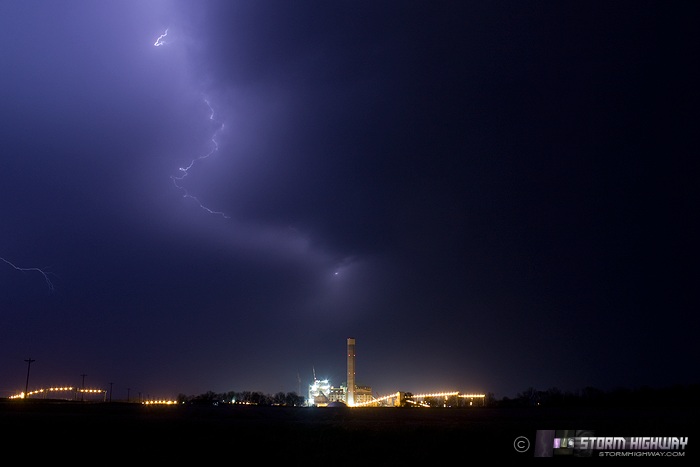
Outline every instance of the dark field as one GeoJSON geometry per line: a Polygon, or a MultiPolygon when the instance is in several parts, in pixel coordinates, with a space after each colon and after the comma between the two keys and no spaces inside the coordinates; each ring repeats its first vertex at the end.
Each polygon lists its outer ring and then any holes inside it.
{"type": "Polygon", "coordinates": [[[6,452],[16,452],[18,461],[72,460],[90,464],[107,462],[134,463],[190,463],[197,465],[216,462],[232,465],[254,455],[254,462],[279,461],[280,465],[302,465],[318,461],[329,465],[399,465],[424,463],[430,466],[441,460],[461,464],[486,460],[533,458],[533,449],[518,454],[512,446],[516,437],[525,436],[534,444],[537,430],[583,429],[595,431],[595,436],[688,436],[689,441],[684,458],[693,459],[698,409],[664,408],[619,409],[463,408],[404,409],[400,408],[295,408],[239,406],[144,406],[137,404],[84,403],[33,401],[2,401],[0,405],[0,438],[6,452]]]}

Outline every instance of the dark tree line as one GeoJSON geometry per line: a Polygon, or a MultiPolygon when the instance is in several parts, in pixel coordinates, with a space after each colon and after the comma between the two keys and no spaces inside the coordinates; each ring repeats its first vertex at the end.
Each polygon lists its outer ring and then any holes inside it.
{"type": "MultiPolygon", "coordinates": [[[[620,388],[607,391],[592,387],[586,387],[577,391],[563,391],[555,387],[544,390],[538,390],[531,387],[517,394],[514,398],[505,397],[498,399],[492,392],[486,395],[484,406],[489,407],[636,407],[640,406],[675,407],[700,407],[700,384],[694,385],[679,385],[662,388],[641,387],[636,389],[620,388]]],[[[246,405],[300,407],[305,405],[305,398],[294,392],[279,392],[273,395],[252,391],[217,393],[211,391],[198,395],[189,395],[180,394],[177,399],[180,403],[203,405],[232,404],[246,405]]],[[[449,405],[456,408],[463,404],[454,403],[449,405]]]]}
{"type": "Polygon", "coordinates": [[[199,395],[189,395],[180,394],[177,399],[179,403],[202,405],[231,404],[269,406],[303,406],[305,402],[304,396],[299,396],[296,392],[279,392],[273,395],[263,393],[256,391],[245,391],[239,392],[231,391],[224,393],[217,393],[210,391],[199,395]]]}
{"type": "Polygon", "coordinates": [[[606,391],[592,387],[586,387],[578,391],[562,391],[557,388],[552,388],[545,390],[537,390],[531,387],[520,393],[514,398],[503,397],[502,399],[497,399],[490,395],[488,405],[494,407],[627,407],[651,406],[662,407],[700,407],[700,385],[677,385],[663,388],[654,388],[645,386],[633,389],[621,388],[606,391]]]}

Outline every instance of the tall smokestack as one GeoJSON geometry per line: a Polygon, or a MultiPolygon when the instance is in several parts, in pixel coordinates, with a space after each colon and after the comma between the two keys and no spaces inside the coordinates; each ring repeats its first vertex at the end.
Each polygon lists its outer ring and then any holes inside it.
{"type": "Polygon", "coordinates": [[[355,388],[356,390],[355,381],[355,338],[348,338],[347,341],[347,402],[346,400],[348,406],[354,406],[355,400],[355,388]]]}

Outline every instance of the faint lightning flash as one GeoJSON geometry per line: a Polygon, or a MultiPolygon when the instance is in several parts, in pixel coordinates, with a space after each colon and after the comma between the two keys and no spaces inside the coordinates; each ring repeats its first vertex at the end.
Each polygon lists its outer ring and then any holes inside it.
{"type": "MultiPolygon", "coordinates": [[[[219,147],[215,137],[224,129],[224,125],[222,122],[218,128],[214,133],[211,139],[213,146],[211,150],[206,154],[200,156],[190,162],[188,166],[179,168],[181,175],[179,176],[170,176],[176,187],[184,193],[183,197],[192,199],[199,204],[200,207],[211,214],[219,215],[225,218],[230,218],[224,213],[219,211],[215,211],[207,207],[200,202],[198,198],[192,195],[179,183],[189,174],[189,170],[194,166],[197,161],[208,158],[218,151],[219,147]]],[[[204,101],[210,109],[210,120],[215,121],[213,108],[207,99],[204,99],[204,101]]]]}
{"type": "MultiPolygon", "coordinates": [[[[198,161],[208,158],[218,151],[219,147],[216,138],[221,131],[225,128],[222,122],[213,134],[211,138],[212,148],[209,152],[194,159],[185,167],[179,167],[180,176],[170,176],[174,184],[177,188],[183,192],[183,196],[193,200],[204,210],[211,214],[219,215],[225,218],[229,218],[224,212],[216,211],[211,209],[206,206],[195,196],[190,194],[186,188],[180,183],[186,178],[190,171],[198,161]]],[[[169,32],[167,28],[164,33],[155,41],[154,46],[159,47],[166,44],[165,38],[169,32]]],[[[204,101],[209,108],[210,112],[209,120],[215,123],[215,112],[209,101],[205,97],[204,101]]]]}
{"type": "Polygon", "coordinates": [[[0,261],[1,260],[16,270],[25,272],[28,271],[32,271],[39,272],[44,278],[48,286],[50,291],[54,292],[54,287],[48,276],[48,274],[43,270],[39,268],[34,267],[30,268],[22,268],[17,266],[4,258],[0,257],[0,261]]]}
{"type": "Polygon", "coordinates": [[[154,44],[154,46],[158,47],[163,45],[166,43],[163,39],[167,36],[168,32],[168,29],[166,29],[164,33],[158,37],[154,44]]]}

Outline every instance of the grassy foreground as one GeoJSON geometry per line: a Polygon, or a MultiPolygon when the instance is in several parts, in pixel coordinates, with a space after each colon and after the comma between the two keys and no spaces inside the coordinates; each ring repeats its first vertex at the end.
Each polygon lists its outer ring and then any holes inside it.
{"type": "Polygon", "coordinates": [[[330,467],[340,465],[413,465],[446,461],[465,463],[485,459],[533,457],[532,449],[517,453],[513,443],[517,437],[524,436],[534,443],[537,430],[583,429],[594,431],[600,436],[690,436],[687,457],[692,458],[692,445],[696,441],[698,409],[666,408],[583,409],[505,408],[432,408],[428,409],[374,408],[315,408],[232,406],[149,406],[120,403],[89,403],[27,400],[23,401],[0,401],[0,427],[3,445],[32,461],[47,461],[72,458],[93,462],[142,462],[171,463],[192,462],[196,465],[224,461],[228,464],[252,456],[259,461],[285,462],[289,465],[306,465],[312,462],[325,462],[330,467]]]}

